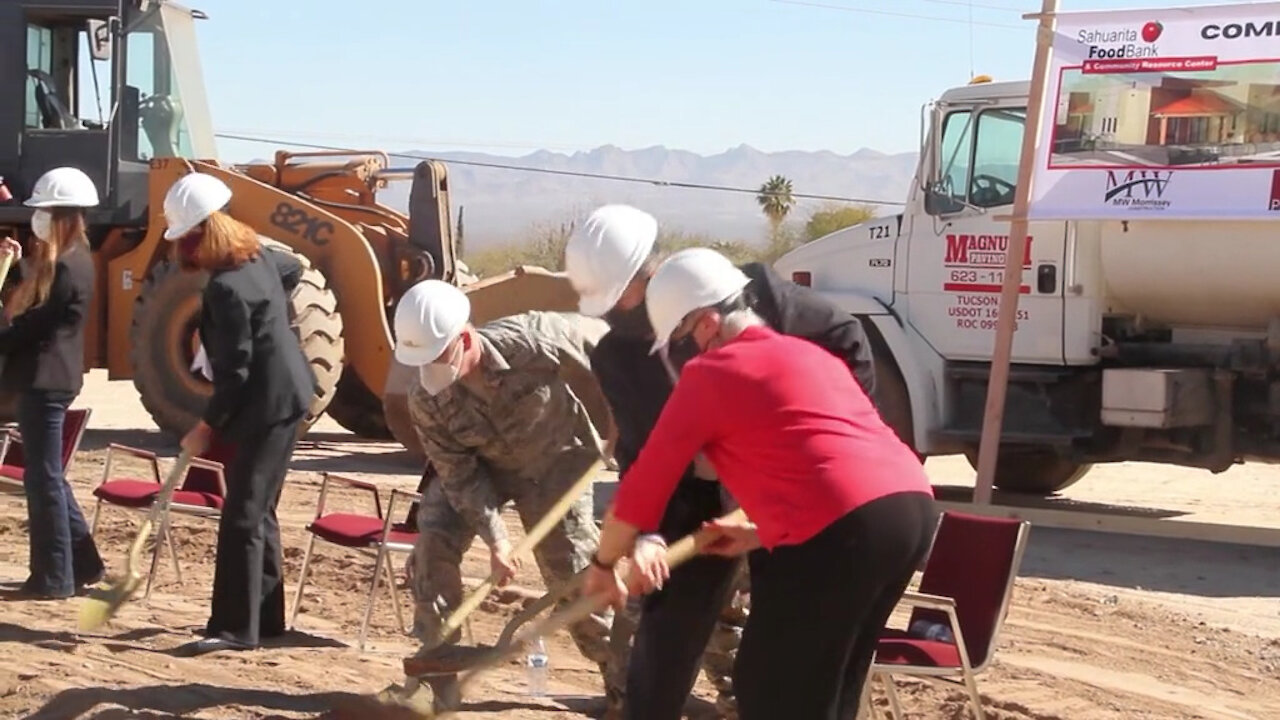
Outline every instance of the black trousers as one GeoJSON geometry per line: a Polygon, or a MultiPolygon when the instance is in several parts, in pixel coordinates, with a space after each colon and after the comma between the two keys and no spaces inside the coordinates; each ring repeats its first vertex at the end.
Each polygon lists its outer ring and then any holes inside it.
{"type": "MultiPolygon", "coordinates": [[[[703,555],[673,570],[662,590],[645,596],[642,602],[642,612],[633,637],[628,673],[625,709],[627,720],[679,720],[700,668],[700,661],[731,592],[735,572],[741,560],[703,555]]],[[[670,543],[696,530],[705,522],[722,514],[719,483],[688,479],[680,484],[668,505],[660,531],[670,543]]]]}
{"type": "Polygon", "coordinates": [[[680,720],[683,716],[683,708],[697,677],[702,656],[731,591],[735,572],[741,560],[707,556],[698,558],[673,570],[662,591],[646,597],[633,639],[627,683],[626,717],[630,720],[680,720]]]}
{"type": "Polygon", "coordinates": [[[858,702],[870,668],[879,635],[928,549],[936,523],[937,512],[932,498],[926,493],[901,493],[880,498],[849,513],[801,545],[754,551],[749,557],[752,586],[752,606],[735,662],[734,685],[741,720],[846,720],[856,715],[858,702]]]}
{"type": "Polygon", "coordinates": [[[283,559],[276,510],[292,453],[297,441],[300,418],[261,428],[256,433],[244,433],[227,470],[227,494],[219,526],[211,615],[206,628],[206,636],[224,638],[256,646],[262,638],[282,635],[285,630],[285,590],[283,582],[283,559]]]}

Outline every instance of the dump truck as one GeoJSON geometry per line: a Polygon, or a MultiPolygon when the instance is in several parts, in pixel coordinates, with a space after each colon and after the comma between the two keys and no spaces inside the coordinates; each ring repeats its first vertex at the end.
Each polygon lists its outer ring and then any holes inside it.
{"type": "MultiPolygon", "coordinates": [[[[1030,83],[981,81],[949,90],[923,109],[919,164],[902,212],[838,231],[780,257],[775,266],[785,276],[813,288],[863,320],[869,331],[885,418],[921,456],[963,454],[976,465],[1006,258],[1011,243],[1024,243],[1025,254],[1004,421],[994,482],[999,489],[1043,495],[1071,486],[1096,463],[1126,461],[1168,463],[1220,472],[1243,460],[1280,460],[1280,284],[1274,279],[1280,256],[1275,223],[1159,220],[1145,214],[1126,221],[1031,221],[1027,238],[1009,238],[1030,83]]],[[[1119,188],[1139,202],[1158,202],[1163,186],[1149,176],[1119,188]]]]}
{"type": "MultiPolygon", "coordinates": [[[[516,268],[501,276],[479,280],[459,260],[451,221],[447,167],[432,160],[397,169],[384,152],[275,152],[273,160],[233,166],[219,162],[197,48],[196,23],[207,15],[166,0],[0,0],[0,181],[12,197],[0,203],[0,235],[28,236],[31,210],[20,205],[39,176],[55,166],[70,165],[85,171],[97,184],[103,201],[87,215],[97,279],[84,348],[87,368],[105,368],[111,379],[132,379],[148,412],[162,430],[179,436],[195,423],[213,389],[203,374],[191,368],[198,349],[199,296],[208,276],[180,272],[164,239],[163,196],[174,181],[189,171],[207,173],[227,182],[234,194],[228,211],[278,247],[296,254],[307,270],[291,298],[293,325],[318,382],[307,425],[325,413],[360,437],[397,440],[421,457],[421,448],[407,417],[407,395],[415,373],[393,361],[391,319],[397,299],[413,284],[432,277],[462,286],[470,296],[476,323],[527,310],[575,311],[577,297],[564,275],[539,268],[516,268]],[[407,214],[379,203],[377,193],[391,182],[411,182],[407,214]]],[[[588,371],[578,372],[572,382],[605,438],[613,433],[608,407],[588,371]]],[[[602,323],[580,318],[589,337],[603,334],[602,323]]]]}

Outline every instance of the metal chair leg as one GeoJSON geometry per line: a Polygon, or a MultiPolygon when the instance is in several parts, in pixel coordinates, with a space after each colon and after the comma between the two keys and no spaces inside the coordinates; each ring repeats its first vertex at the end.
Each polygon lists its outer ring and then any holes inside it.
{"type": "Polygon", "coordinates": [[[93,516],[91,522],[91,536],[96,536],[96,529],[103,500],[99,499],[95,504],[93,516]]]}
{"type": "Polygon", "coordinates": [[[363,651],[369,623],[386,555],[386,545],[379,545],[374,564],[369,592],[367,598],[365,610],[359,634],[358,645],[359,650],[363,651]]]}
{"type": "Polygon", "coordinates": [[[873,717],[871,699],[871,687],[875,680],[875,673],[869,673],[861,689],[855,718],[858,720],[869,720],[873,717]]]}
{"type": "Polygon", "coordinates": [[[982,706],[980,695],[977,688],[976,679],[971,671],[966,671],[964,677],[966,687],[969,693],[974,710],[974,716],[975,720],[984,720],[985,716],[982,706]]]}
{"type": "Polygon", "coordinates": [[[309,541],[305,552],[295,595],[288,625],[290,630],[294,629],[297,614],[298,614],[309,567],[309,564],[316,539],[315,535],[309,533],[309,541]]]}
{"type": "Polygon", "coordinates": [[[896,688],[891,676],[887,674],[877,674],[884,685],[885,691],[889,701],[891,713],[894,720],[902,720],[904,716],[899,698],[896,691],[896,688]]]}
{"type": "Polygon", "coordinates": [[[394,564],[391,553],[389,551],[386,555],[386,566],[388,595],[393,607],[398,625],[402,633],[407,633],[413,628],[405,626],[403,611],[396,588],[394,564]]]}
{"type": "Polygon", "coordinates": [[[160,551],[164,544],[164,535],[166,531],[166,524],[162,521],[157,535],[154,539],[151,562],[144,594],[144,599],[149,599],[151,595],[152,587],[157,570],[160,551]]]}
{"type": "Polygon", "coordinates": [[[173,539],[172,524],[166,524],[164,536],[174,567],[177,580],[179,585],[184,584],[182,572],[178,555],[176,550],[176,546],[173,539]]]}

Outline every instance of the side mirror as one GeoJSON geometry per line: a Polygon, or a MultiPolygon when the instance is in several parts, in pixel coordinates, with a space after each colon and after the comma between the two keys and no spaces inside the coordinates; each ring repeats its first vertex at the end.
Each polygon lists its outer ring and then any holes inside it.
{"type": "Polygon", "coordinates": [[[115,17],[108,21],[92,19],[87,21],[87,30],[90,54],[94,60],[105,61],[110,60],[112,45],[112,28],[115,22],[115,17]]]}
{"type": "Polygon", "coordinates": [[[936,216],[942,216],[958,214],[966,208],[966,204],[954,197],[939,184],[925,189],[924,204],[926,213],[936,216]]]}

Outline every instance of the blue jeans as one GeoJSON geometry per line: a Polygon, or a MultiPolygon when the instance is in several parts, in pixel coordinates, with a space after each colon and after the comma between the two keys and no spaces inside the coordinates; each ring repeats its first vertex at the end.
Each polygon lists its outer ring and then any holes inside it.
{"type": "Polygon", "coordinates": [[[30,541],[29,569],[31,574],[23,587],[28,591],[46,596],[65,597],[73,596],[79,585],[95,579],[103,570],[104,566],[84,517],[65,478],[62,457],[62,433],[65,414],[75,395],[67,392],[26,390],[19,399],[18,422],[23,441],[24,469],[23,479],[27,501],[30,541]]]}

